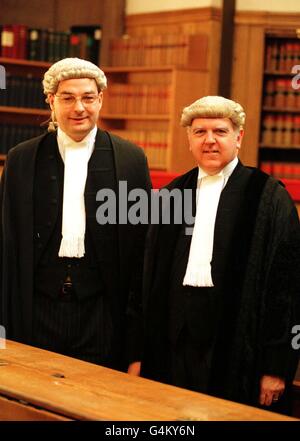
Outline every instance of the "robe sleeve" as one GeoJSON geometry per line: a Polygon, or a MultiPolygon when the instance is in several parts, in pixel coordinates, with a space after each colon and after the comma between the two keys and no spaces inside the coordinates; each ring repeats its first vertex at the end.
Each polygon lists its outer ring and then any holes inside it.
{"type": "MultiPolygon", "coordinates": [[[[135,235],[136,241],[132,245],[134,248],[134,256],[132,264],[134,266],[130,281],[128,301],[126,310],[127,330],[126,342],[127,346],[126,350],[128,362],[129,363],[141,360],[141,355],[143,340],[143,329],[142,306],[142,295],[143,273],[144,256],[146,233],[148,228],[148,224],[135,225],[136,234],[135,235]]],[[[146,191],[148,196],[148,203],[150,200],[151,184],[146,157],[144,157],[144,167],[143,171],[140,171],[142,177],[140,180],[140,187],[146,191]]],[[[149,217],[149,204],[148,206],[148,219],[149,217]]]]}
{"type": "Polygon", "coordinates": [[[266,287],[265,313],[263,331],[263,354],[262,373],[266,375],[271,375],[283,377],[288,381],[292,380],[298,363],[299,353],[292,345],[292,341],[294,336],[292,332],[293,327],[300,324],[299,298],[300,296],[300,231],[298,215],[296,208],[291,205],[283,203],[279,211],[275,210],[273,214],[276,229],[280,231],[274,243],[275,248],[272,259],[266,287]]]}

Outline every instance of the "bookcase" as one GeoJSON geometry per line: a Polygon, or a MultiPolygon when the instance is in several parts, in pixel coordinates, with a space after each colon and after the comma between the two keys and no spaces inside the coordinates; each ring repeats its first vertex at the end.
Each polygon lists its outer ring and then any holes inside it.
{"type": "MultiPolygon", "coordinates": [[[[300,64],[298,48],[299,41],[299,12],[276,13],[263,11],[237,11],[235,18],[234,49],[234,60],[232,76],[232,87],[231,96],[235,101],[240,102],[246,111],[245,135],[239,156],[244,164],[252,166],[260,166],[268,172],[275,173],[283,183],[298,207],[298,211],[300,216],[300,180],[296,176],[297,167],[300,163],[298,142],[295,138],[295,131],[298,121],[295,117],[299,116],[299,104],[296,104],[297,108],[291,107],[290,102],[297,99],[299,89],[293,89],[292,81],[295,76],[291,71],[290,66],[300,64]],[[277,80],[283,80],[285,85],[289,82],[289,102],[280,106],[280,99],[274,91],[277,80]],[[292,117],[292,130],[287,133],[282,129],[278,134],[273,123],[276,116],[283,116],[288,119],[288,124],[281,128],[288,128],[292,117]],[[270,133],[278,138],[280,134],[285,134],[284,143],[274,142],[274,137],[268,140],[270,133]],[[276,102],[270,103],[270,95],[277,98],[276,102]],[[293,53],[286,45],[292,43],[293,53]],[[291,178],[283,178],[282,176],[295,176],[291,178]],[[291,134],[292,142],[288,141],[291,134]],[[269,65],[271,58],[273,64],[269,65]]],[[[283,98],[287,98],[287,90],[284,90],[283,98]]]]}
{"type": "Polygon", "coordinates": [[[130,35],[126,34],[121,38],[115,38],[111,40],[110,66],[103,68],[108,78],[108,88],[104,95],[104,102],[101,114],[101,126],[134,142],[144,148],[151,170],[176,173],[186,171],[194,165],[194,161],[188,149],[186,130],[180,127],[180,119],[183,108],[208,92],[208,53],[209,45],[208,36],[204,33],[190,34],[169,32],[144,35],[130,35]]]}
{"type": "Polygon", "coordinates": [[[292,67],[299,65],[300,73],[300,40],[295,32],[278,30],[265,32],[265,45],[264,62],[263,85],[260,139],[259,150],[259,162],[262,169],[279,179],[300,180],[300,80],[292,67]]]}
{"type": "Polygon", "coordinates": [[[186,130],[180,126],[180,120],[182,109],[206,93],[207,89],[206,83],[207,79],[206,72],[198,69],[171,67],[173,66],[165,66],[107,67],[102,68],[108,77],[108,88],[104,93],[104,100],[100,118],[100,126],[134,142],[144,148],[151,169],[176,172],[183,172],[194,166],[194,161],[188,149],[186,130]]]}
{"type": "MultiPolygon", "coordinates": [[[[108,78],[108,88],[104,93],[103,107],[100,114],[99,126],[130,140],[145,150],[151,169],[160,171],[176,173],[187,171],[196,164],[189,151],[186,130],[180,126],[180,119],[183,108],[208,92],[207,56],[208,42],[207,36],[203,34],[180,36],[171,34],[138,39],[130,37],[112,40],[112,51],[111,58],[112,64],[118,64],[118,60],[124,61],[122,66],[101,67],[108,78]],[[116,51],[120,56],[116,57],[116,51]]],[[[3,122],[0,126],[0,133],[2,140],[1,153],[5,154],[16,143],[36,135],[40,132],[39,124],[49,116],[49,110],[46,109],[41,84],[41,77],[50,64],[46,62],[7,58],[0,58],[0,63],[6,68],[7,90],[0,95],[0,110],[3,122]]]]}
{"type": "MultiPolygon", "coordinates": [[[[99,126],[105,130],[109,130],[138,144],[144,149],[149,161],[150,168],[160,170],[178,172],[186,171],[195,164],[188,148],[186,130],[180,126],[180,119],[182,108],[206,93],[206,73],[193,69],[178,68],[170,66],[154,67],[107,67],[103,69],[108,78],[108,88],[104,93],[104,102],[100,117],[99,126]]],[[[39,125],[49,117],[49,110],[43,106],[44,99],[42,92],[41,79],[43,74],[49,67],[50,63],[7,58],[0,58],[0,64],[5,67],[7,76],[11,81],[15,81],[10,89],[0,91],[0,106],[1,122],[0,126],[1,142],[1,154],[5,155],[10,147],[23,140],[37,135],[43,131],[39,125]],[[16,80],[23,78],[27,83],[17,85],[16,80]],[[31,91],[30,84],[34,82],[35,87],[31,91]],[[35,90],[38,83],[39,91],[35,90]]]]}
{"type": "Polygon", "coordinates": [[[0,65],[4,66],[6,77],[6,89],[0,89],[0,152],[3,161],[7,152],[11,147],[24,140],[39,135],[44,130],[39,125],[48,119],[50,113],[45,102],[42,90],[41,79],[45,71],[49,68],[50,64],[45,62],[8,58],[0,58],[0,65]]]}

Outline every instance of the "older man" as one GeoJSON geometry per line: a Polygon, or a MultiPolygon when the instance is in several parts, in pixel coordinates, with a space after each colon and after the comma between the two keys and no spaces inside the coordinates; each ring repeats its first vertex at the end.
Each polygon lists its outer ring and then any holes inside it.
{"type": "Polygon", "coordinates": [[[192,191],[195,196],[193,201],[195,221],[191,236],[186,224],[178,225],[178,219],[170,224],[155,225],[150,229],[145,264],[145,347],[142,362],[142,375],[178,386],[253,405],[273,406],[277,410],[286,410],[288,394],[297,362],[297,355],[291,344],[293,326],[300,321],[296,304],[299,300],[299,222],[295,207],[284,187],[274,179],[254,168],[245,167],[237,158],[243,137],[244,109],[237,103],[219,96],[210,96],[199,99],[183,110],[181,124],[186,127],[191,152],[199,166],[173,181],[167,188],[192,191]]]}
{"type": "Polygon", "coordinates": [[[0,324],[5,326],[8,338],[114,368],[124,370],[130,362],[138,358],[138,344],[132,335],[127,313],[129,301],[135,290],[140,290],[145,226],[138,225],[98,224],[96,220],[97,205],[96,194],[100,189],[111,189],[119,199],[118,181],[127,181],[128,191],[135,187],[150,191],[150,182],[146,159],[141,149],[118,137],[97,128],[106,80],[104,73],[94,64],[77,58],[67,58],[53,64],[44,76],[43,84],[46,97],[51,109],[51,119],[48,133],[20,144],[9,151],[1,184],[2,198],[2,277],[0,312],[0,324]]]}

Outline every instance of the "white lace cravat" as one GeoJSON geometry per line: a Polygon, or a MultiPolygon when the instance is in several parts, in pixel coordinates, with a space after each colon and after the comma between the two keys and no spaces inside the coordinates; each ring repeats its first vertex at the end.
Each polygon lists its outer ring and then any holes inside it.
{"type": "Polygon", "coordinates": [[[202,287],[213,286],[213,282],[211,274],[211,263],[213,250],[214,232],[216,214],[221,192],[224,185],[224,176],[222,171],[219,174],[211,176],[205,176],[202,178],[198,197],[195,222],[189,255],[188,263],[183,283],[183,285],[202,287]]]}
{"type": "Polygon", "coordinates": [[[84,256],[85,252],[84,239],[85,241],[86,218],[84,196],[85,187],[87,176],[87,172],[88,162],[93,151],[95,136],[97,129],[90,132],[81,142],[76,142],[61,131],[58,132],[58,137],[59,149],[65,164],[64,177],[63,205],[62,226],[62,238],[59,253],[59,257],[75,257],[79,258],[84,256]]]}

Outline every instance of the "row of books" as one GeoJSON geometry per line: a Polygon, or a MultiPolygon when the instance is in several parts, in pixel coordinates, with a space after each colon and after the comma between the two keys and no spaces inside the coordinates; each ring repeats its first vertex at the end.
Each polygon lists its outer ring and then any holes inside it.
{"type": "Polygon", "coordinates": [[[300,43],[292,40],[274,39],[267,41],[266,46],[265,68],[266,70],[275,72],[278,71],[283,71],[290,72],[292,67],[295,65],[300,64],[300,43]]]}
{"type": "Polygon", "coordinates": [[[262,170],[268,174],[273,176],[278,179],[284,179],[282,178],[291,179],[300,179],[300,163],[294,162],[278,162],[266,161],[262,161],[260,164],[261,171],[262,170]]]}
{"type": "Polygon", "coordinates": [[[299,89],[293,89],[290,79],[279,78],[277,79],[267,79],[266,81],[263,100],[264,106],[281,108],[300,109],[300,82],[299,85],[299,89]]]}
{"type": "Polygon", "coordinates": [[[263,117],[262,126],[262,137],[261,141],[264,146],[277,146],[291,148],[295,147],[298,148],[300,147],[300,115],[295,116],[282,114],[274,115],[268,114],[263,117]]]}
{"type": "Polygon", "coordinates": [[[188,35],[180,33],[174,34],[151,35],[140,37],[135,37],[126,35],[121,38],[116,38],[111,40],[111,66],[141,66],[168,65],[190,67],[201,69],[205,69],[207,62],[207,49],[208,43],[207,36],[203,34],[188,35]]]}
{"type": "Polygon", "coordinates": [[[165,170],[167,162],[168,132],[164,131],[148,131],[118,130],[112,130],[115,134],[125,139],[127,139],[144,149],[146,155],[148,160],[149,168],[154,169],[165,170]]]}
{"type": "MultiPolygon", "coordinates": [[[[168,139],[168,132],[164,131],[143,131],[121,130],[114,130],[113,132],[117,135],[134,143],[144,149],[146,155],[148,159],[149,167],[153,169],[166,170],[168,139]]],[[[38,126],[5,124],[1,123],[0,126],[0,154],[6,154],[13,147],[19,143],[26,140],[39,135],[43,133],[46,130],[38,126]]]]}
{"type": "Polygon", "coordinates": [[[45,96],[43,95],[42,88],[41,79],[32,77],[32,75],[28,73],[25,77],[14,76],[7,73],[6,84],[6,90],[0,90],[0,106],[9,106],[31,108],[38,108],[45,109],[49,107],[45,102],[45,96]]]}
{"type": "Polygon", "coordinates": [[[97,64],[100,62],[99,57],[101,42],[101,25],[73,26],[67,31],[56,31],[51,29],[29,28],[27,26],[18,24],[0,26],[1,37],[0,54],[2,57],[15,58],[53,62],[66,57],[80,57],[91,61],[97,64]]]}
{"type": "Polygon", "coordinates": [[[135,84],[119,84],[117,83],[110,86],[106,93],[106,97],[104,100],[103,112],[114,113],[145,114],[166,114],[169,112],[170,100],[170,90],[169,86],[163,85],[135,84]]]}
{"type": "MultiPolygon", "coordinates": [[[[170,98],[170,91],[169,86],[140,84],[112,84],[107,92],[106,98],[104,101],[103,112],[112,113],[147,114],[167,114],[169,110],[170,98]]],[[[6,88],[0,91],[0,106],[12,106],[19,107],[48,109],[42,90],[41,80],[29,74],[22,77],[18,76],[14,76],[7,73],[6,88]]]]}
{"type": "Polygon", "coordinates": [[[24,125],[16,125],[6,124],[0,123],[0,154],[6,154],[13,147],[19,143],[26,140],[39,135],[43,133],[45,130],[38,126],[24,125]]]}

